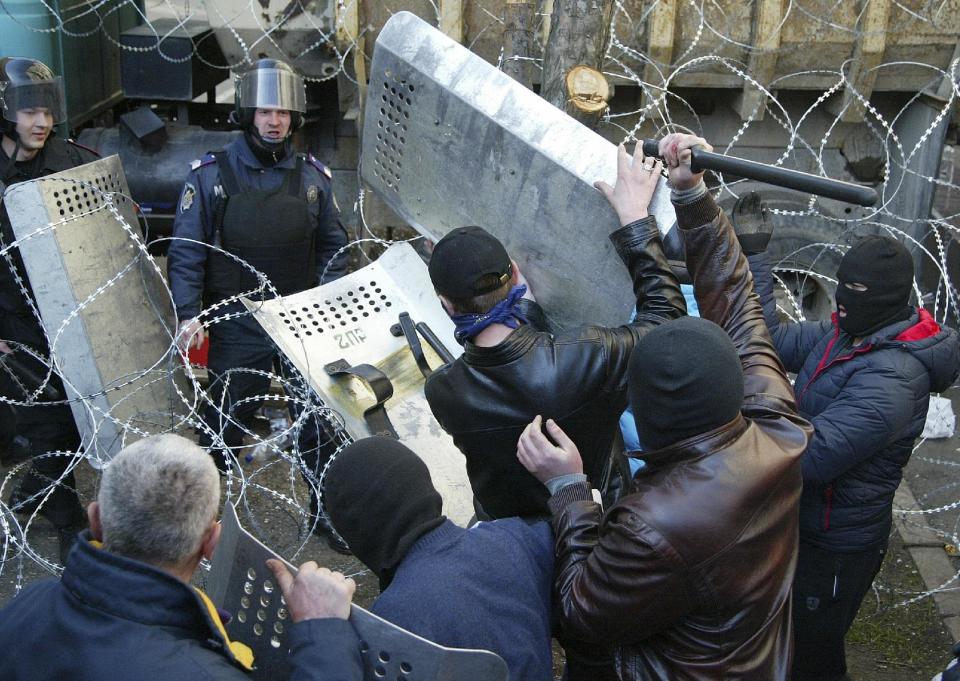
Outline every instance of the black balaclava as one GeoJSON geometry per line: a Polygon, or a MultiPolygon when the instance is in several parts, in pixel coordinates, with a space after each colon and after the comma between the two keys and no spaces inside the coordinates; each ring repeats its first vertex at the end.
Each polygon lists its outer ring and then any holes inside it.
{"type": "Polygon", "coordinates": [[[836,303],[845,307],[845,317],[838,316],[839,327],[852,336],[863,338],[887,325],[907,319],[912,312],[908,305],[914,274],[913,260],[905,247],[898,241],[889,236],[867,236],[850,248],[841,261],[837,271],[836,303]],[[845,285],[859,282],[866,287],[866,291],[855,291],[845,285]]]}
{"type": "Polygon", "coordinates": [[[289,155],[292,149],[291,135],[289,134],[282,141],[276,142],[268,141],[262,137],[256,127],[252,125],[244,127],[244,136],[253,154],[264,167],[272,167],[289,155]]]}
{"type": "Polygon", "coordinates": [[[744,382],[741,364],[736,349],[726,332],[713,322],[695,317],[683,317],[660,325],[645,335],[633,350],[628,367],[628,392],[641,446],[648,451],[663,449],[680,441],[712,430],[733,420],[739,413],[743,403],[744,382]]]}
{"type": "Polygon", "coordinates": [[[419,538],[444,523],[441,497],[433,486],[428,468],[418,456],[404,445],[391,438],[377,436],[363,439],[348,445],[331,464],[324,481],[324,497],[326,510],[335,529],[347,543],[355,556],[377,575],[382,590],[388,586],[395,570],[408,551],[419,538]]]}

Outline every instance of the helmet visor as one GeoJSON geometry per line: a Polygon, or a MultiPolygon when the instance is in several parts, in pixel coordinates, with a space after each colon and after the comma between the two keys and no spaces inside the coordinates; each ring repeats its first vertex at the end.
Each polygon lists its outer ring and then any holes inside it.
{"type": "Polygon", "coordinates": [[[249,71],[240,76],[237,86],[237,100],[239,108],[251,108],[280,109],[294,112],[305,113],[305,86],[301,77],[293,72],[270,68],[264,68],[249,71]]]}
{"type": "Polygon", "coordinates": [[[17,111],[45,109],[52,115],[54,124],[60,124],[67,120],[64,92],[60,76],[52,79],[18,84],[10,83],[0,93],[0,106],[4,120],[17,123],[17,111]]]}

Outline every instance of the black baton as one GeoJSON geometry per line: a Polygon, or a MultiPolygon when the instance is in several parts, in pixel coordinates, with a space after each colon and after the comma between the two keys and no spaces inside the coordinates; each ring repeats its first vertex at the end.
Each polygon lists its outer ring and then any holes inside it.
{"type": "MultiPolygon", "coordinates": [[[[737,176],[867,207],[874,205],[878,199],[877,193],[873,188],[762,163],[715,153],[696,147],[691,149],[691,171],[696,172],[710,170],[729,173],[737,176]]],[[[657,140],[644,140],[642,148],[644,156],[661,158],[657,140]]]]}

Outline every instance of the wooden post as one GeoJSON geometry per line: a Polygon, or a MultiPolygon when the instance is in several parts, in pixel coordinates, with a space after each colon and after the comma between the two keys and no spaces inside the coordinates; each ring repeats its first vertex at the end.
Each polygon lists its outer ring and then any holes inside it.
{"type": "Polygon", "coordinates": [[[534,4],[528,0],[506,0],[505,9],[505,23],[503,44],[504,50],[504,61],[502,71],[529,89],[532,87],[532,69],[530,59],[532,52],[531,48],[532,38],[531,26],[534,8],[534,4]]]}
{"type": "Polygon", "coordinates": [[[653,9],[648,20],[647,40],[647,55],[651,62],[645,66],[643,74],[643,81],[646,86],[641,102],[641,107],[645,108],[651,100],[658,97],[668,75],[666,71],[672,61],[676,30],[676,18],[678,7],[678,0],[660,0],[653,9]]]}
{"type": "Polygon", "coordinates": [[[548,101],[588,126],[595,128],[606,106],[605,101],[602,107],[592,106],[585,110],[576,104],[577,93],[568,92],[568,83],[580,83],[582,70],[572,80],[567,77],[575,67],[585,67],[594,71],[602,79],[602,63],[608,46],[610,25],[614,6],[613,0],[554,0],[549,37],[544,52],[541,96],[548,101]]]}
{"type": "Polygon", "coordinates": [[[367,80],[365,46],[365,39],[360,34],[360,0],[345,0],[345,3],[336,3],[336,40],[338,48],[342,52],[348,49],[352,49],[352,60],[357,87],[357,104],[356,123],[358,132],[362,130],[363,124],[363,116],[367,87],[367,80]]]}
{"type": "Polygon", "coordinates": [[[459,43],[463,43],[463,0],[440,0],[439,4],[440,20],[440,30],[449,37],[459,43]]]}
{"type": "MultiPolygon", "coordinates": [[[[782,0],[757,0],[755,7],[752,35],[753,48],[750,54],[747,73],[766,88],[775,77],[781,38],[781,28],[783,20],[782,0]]],[[[737,110],[742,120],[747,120],[755,110],[754,120],[763,120],[765,111],[765,94],[753,85],[745,82],[737,103],[737,110]]]]}
{"type": "Polygon", "coordinates": [[[854,123],[863,121],[865,109],[853,93],[854,88],[864,99],[869,100],[873,90],[877,74],[874,68],[881,63],[886,43],[886,35],[890,12],[890,0],[864,0],[865,5],[858,30],[858,35],[852,58],[848,81],[843,94],[843,102],[844,110],[840,120],[854,123]]]}

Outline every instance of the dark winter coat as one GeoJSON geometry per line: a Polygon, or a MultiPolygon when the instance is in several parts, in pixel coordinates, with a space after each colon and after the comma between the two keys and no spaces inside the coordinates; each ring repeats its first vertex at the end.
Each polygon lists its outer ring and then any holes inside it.
{"type": "MultiPolygon", "coordinates": [[[[200,591],[153,567],[97,548],[84,536],[71,551],[61,579],[40,581],[28,586],[0,612],[0,650],[4,650],[0,681],[102,681],[109,678],[129,681],[240,680],[249,678],[243,661],[250,652],[244,645],[229,641],[216,609],[200,591]]],[[[294,624],[290,632],[292,679],[298,681],[358,681],[363,678],[358,639],[350,622],[340,619],[320,619],[294,624]]]]}
{"type": "Polygon", "coordinates": [[[892,523],[892,501],[913,448],[923,429],[931,392],[942,392],[956,380],[960,366],[960,347],[956,331],[939,325],[926,310],[918,309],[907,320],[884,327],[853,347],[853,338],[839,328],[835,314],[831,321],[782,323],[776,311],[770,265],[764,254],[750,259],[768,328],[787,371],[798,373],[794,387],[800,415],[812,422],[816,431],[801,460],[804,486],[801,504],[801,540],[832,551],[861,551],[886,545],[892,523]]]}
{"type": "Polygon", "coordinates": [[[744,378],[744,398],[740,414],[727,424],[644,455],[647,466],[635,479],[633,489],[602,515],[585,482],[565,487],[550,499],[556,542],[556,585],[563,628],[571,635],[618,646],[618,676],[625,681],[655,679],[773,681],[788,678],[792,645],[791,592],[798,547],[797,513],[801,489],[799,460],[810,436],[811,426],[797,416],[791,387],[766,330],[749,271],[729,223],[708,193],[695,202],[676,207],[701,315],[726,329],[740,357],[744,378]]]}

